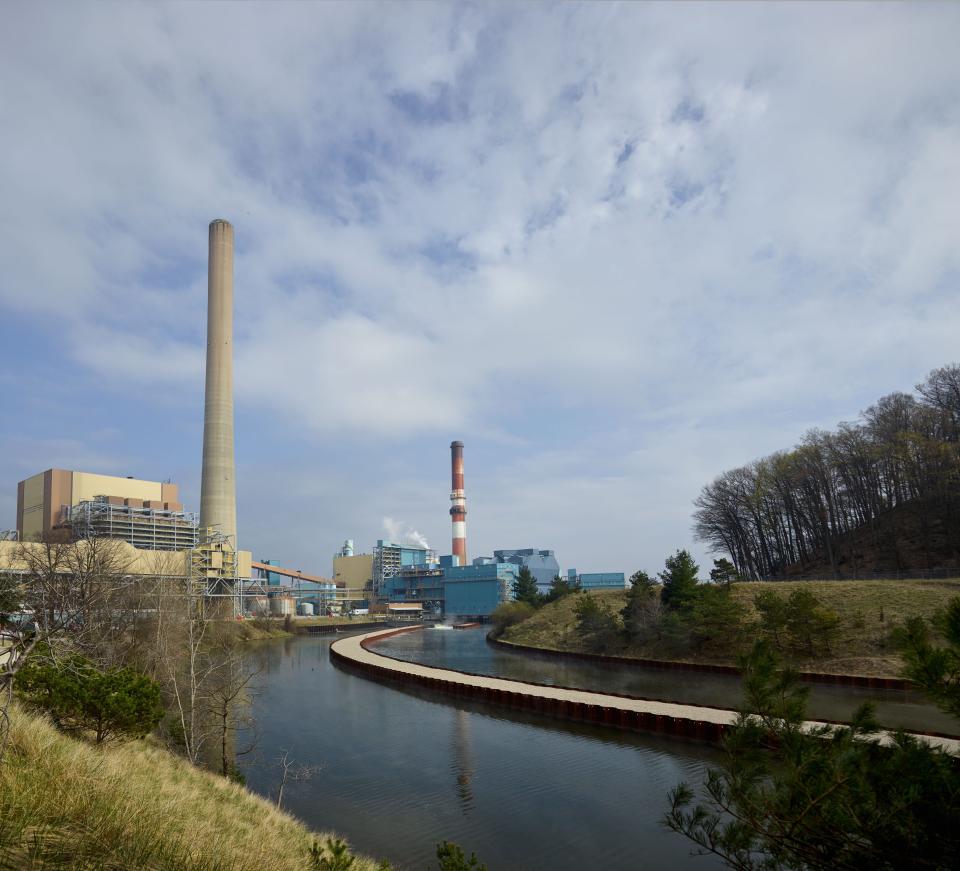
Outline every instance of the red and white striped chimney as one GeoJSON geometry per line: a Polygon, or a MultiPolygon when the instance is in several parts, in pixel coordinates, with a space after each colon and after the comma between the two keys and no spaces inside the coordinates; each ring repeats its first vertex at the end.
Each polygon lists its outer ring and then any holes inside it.
{"type": "Polygon", "coordinates": [[[464,486],[463,443],[455,440],[451,445],[451,457],[452,479],[451,502],[450,514],[452,519],[452,553],[460,558],[458,563],[462,566],[467,565],[466,532],[466,507],[464,486]]]}

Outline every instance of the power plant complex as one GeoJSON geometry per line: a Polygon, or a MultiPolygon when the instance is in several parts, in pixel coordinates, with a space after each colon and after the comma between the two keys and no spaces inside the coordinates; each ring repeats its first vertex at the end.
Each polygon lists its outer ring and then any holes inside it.
{"type": "MultiPolygon", "coordinates": [[[[362,581],[364,590],[369,591],[368,609],[398,615],[436,617],[453,616],[466,619],[487,619],[500,604],[513,599],[513,586],[522,567],[529,570],[540,592],[546,593],[556,577],[560,577],[560,568],[553,551],[530,548],[511,550],[495,550],[492,557],[478,557],[467,563],[466,526],[466,497],[464,479],[464,444],[460,440],[451,443],[451,506],[452,531],[451,554],[438,556],[423,544],[378,540],[371,554],[353,554],[353,540],[347,540],[334,559],[334,578],[350,578],[354,589],[362,581]]],[[[571,568],[563,580],[585,589],[623,589],[626,584],[624,573],[579,574],[571,568]]]]}
{"type": "MultiPolygon", "coordinates": [[[[184,509],[177,484],[52,468],[21,481],[17,490],[16,534],[0,534],[0,571],[22,571],[22,547],[59,533],[75,539],[107,538],[121,541],[127,575],[154,575],[162,563],[165,576],[197,582],[206,596],[229,604],[234,614],[312,615],[346,610],[410,617],[452,616],[482,620],[513,596],[513,585],[522,567],[529,569],[540,590],[546,592],[561,570],[552,550],[500,550],[468,562],[463,441],[451,442],[451,554],[439,556],[423,544],[379,539],[370,554],[357,554],[349,538],[334,557],[331,578],[282,567],[274,560],[254,561],[251,552],[238,549],[233,387],[233,274],[234,232],[230,222],[216,218],[208,228],[208,305],[201,485],[199,515],[184,509]]],[[[586,589],[625,587],[624,573],[581,575],[570,569],[565,579],[586,589]]]]}

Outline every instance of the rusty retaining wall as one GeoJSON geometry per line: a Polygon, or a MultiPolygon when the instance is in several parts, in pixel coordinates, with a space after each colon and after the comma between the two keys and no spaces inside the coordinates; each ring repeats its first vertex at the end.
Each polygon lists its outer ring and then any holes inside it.
{"type": "MultiPolygon", "coordinates": [[[[521,654],[586,661],[609,665],[692,671],[740,676],[740,670],[733,666],[703,663],[638,658],[540,648],[497,639],[488,634],[487,641],[492,645],[521,654]]],[[[906,690],[915,689],[910,681],[894,678],[854,675],[846,675],[812,672],[799,672],[800,680],[808,682],[861,687],[875,689],[906,690]]]]}
{"type": "Polygon", "coordinates": [[[307,634],[314,635],[339,634],[359,632],[379,629],[391,626],[390,623],[381,622],[367,622],[354,624],[350,623],[342,624],[325,624],[309,625],[304,628],[307,634]]]}
{"type": "MultiPolygon", "coordinates": [[[[720,742],[726,729],[724,724],[703,720],[619,708],[614,706],[546,697],[535,692],[511,691],[488,687],[465,680],[452,680],[400,671],[347,657],[331,646],[330,653],[332,659],[379,681],[421,687],[457,698],[470,699],[519,711],[528,712],[557,719],[610,727],[629,731],[655,733],[714,743],[720,742]]],[[[423,627],[415,626],[401,628],[360,643],[366,649],[379,641],[405,632],[414,631],[423,627]]],[[[464,677],[489,678],[493,676],[456,672],[464,677]]],[[[518,686],[536,687],[536,685],[510,681],[518,686]]],[[[583,690],[570,690],[579,694],[590,694],[583,690]]],[[[544,686],[552,690],[568,688],[544,686]]],[[[610,698],[613,694],[593,694],[610,698]]],[[[398,662],[403,661],[384,656],[383,658],[398,662]]],[[[450,670],[435,669],[439,674],[450,670]]],[[[634,697],[620,696],[635,701],[634,697]]],[[[498,682],[506,681],[497,677],[498,682]]]]}
{"type": "MultiPolygon", "coordinates": [[[[649,732],[718,743],[736,716],[736,712],[725,708],[703,705],[689,705],[611,693],[599,693],[581,689],[524,682],[448,669],[442,669],[398,659],[369,649],[378,642],[395,635],[425,628],[419,624],[376,633],[367,637],[343,639],[330,646],[330,656],[335,662],[381,682],[418,687],[434,692],[501,706],[532,714],[640,732],[649,732]],[[337,644],[355,640],[365,653],[376,658],[372,661],[358,660],[337,650],[337,644]],[[402,666],[416,668],[419,673],[406,670],[402,666]]],[[[960,756],[960,738],[928,730],[907,733],[926,740],[956,756],[960,756]]],[[[838,721],[820,720],[806,722],[809,727],[844,724],[838,721]]],[[[893,741],[893,733],[881,732],[881,740],[893,741]]]]}

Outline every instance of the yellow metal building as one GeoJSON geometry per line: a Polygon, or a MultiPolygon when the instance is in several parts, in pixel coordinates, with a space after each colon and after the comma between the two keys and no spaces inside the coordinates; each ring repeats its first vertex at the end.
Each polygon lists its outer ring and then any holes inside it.
{"type": "MultiPolygon", "coordinates": [[[[333,580],[339,586],[343,585],[347,590],[361,592],[366,589],[368,582],[372,582],[374,557],[370,553],[350,556],[334,556],[333,561],[333,580]]],[[[365,596],[359,596],[356,598],[365,598],[365,596]]]]}
{"type": "Polygon", "coordinates": [[[41,533],[48,532],[66,519],[67,511],[85,501],[91,501],[98,497],[109,497],[140,508],[165,508],[172,511],[182,511],[183,507],[179,500],[179,488],[177,484],[57,469],[49,469],[18,483],[17,500],[17,529],[20,539],[26,541],[36,539],[41,533]]]}

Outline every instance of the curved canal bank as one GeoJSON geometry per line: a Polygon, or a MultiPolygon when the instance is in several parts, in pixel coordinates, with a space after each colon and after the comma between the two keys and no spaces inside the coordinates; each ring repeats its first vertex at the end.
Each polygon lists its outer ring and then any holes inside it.
{"type": "MultiPolygon", "coordinates": [[[[628,667],[651,668],[672,671],[682,671],[729,675],[738,677],[742,674],[737,667],[719,664],[628,657],[537,647],[495,638],[488,634],[486,639],[488,643],[523,654],[628,667]]],[[[912,685],[909,681],[899,678],[876,676],[836,674],[821,672],[802,671],[797,674],[803,682],[888,690],[912,690],[912,685]]]]}
{"type": "MultiPolygon", "coordinates": [[[[734,709],[702,705],[691,705],[589,690],[547,685],[424,665],[374,652],[370,647],[389,638],[415,631],[429,631],[420,626],[390,629],[338,640],[330,647],[330,657],[378,680],[424,687],[457,698],[466,698],[558,719],[605,725],[624,730],[667,734],[712,742],[718,742],[737,715],[734,709]]],[[[916,734],[954,754],[960,753],[960,740],[935,734],[932,730],[914,730],[916,734]]],[[[826,721],[810,720],[810,728],[822,725],[826,721]]]]}
{"type": "MultiPolygon", "coordinates": [[[[675,671],[611,662],[595,662],[564,657],[543,656],[487,643],[484,630],[466,630],[461,632],[431,631],[393,636],[377,644],[377,653],[426,665],[538,684],[567,687],[700,706],[739,709],[743,700],[743,685],[740,675],[686,670],[675,671]]],[[[865,703],[873,704],[879,722],[884,728],[939,733],[955,737],[960,736],[960,722],[942,711],[917,691],[856,687],[811,683],[806,685],[808,718],[817,720],[848,721],[859,706],[865,703]]]]}
{"type": "MultiPolygon", "coordinates": [[[[689,867],[709,871],[722,865],[710,857],[690,859],[691,844],[661,826],[670,790],[682,780],[697,789],[708,766],[718,763],[720,752],[709,744],[560,720],[462,698],[445,697],[419,686],[376,682],[331,661],[331,636],[300,636],[252,644],[245,651],[249,666],[261,673],[250,704],[258,750],[237,760],[251,788],[274,801],[280,778],[279,758],[286,750],[293,761],[319,769],[309,780],[286,784],[283,807],[317,830],[333,830],[348,838],[357,851],[387,859],[403,871],[425,871],[436,867],[435,846],[443,838],[460,844],[494,871],[581,871],[586,868],[624,869],[689,867]]],[[[237,747],[248,747],[254,737],[238,735],[237,747]]],[[[437,632],[436,636],[462,636],[467,632],[437,632]]]]}

